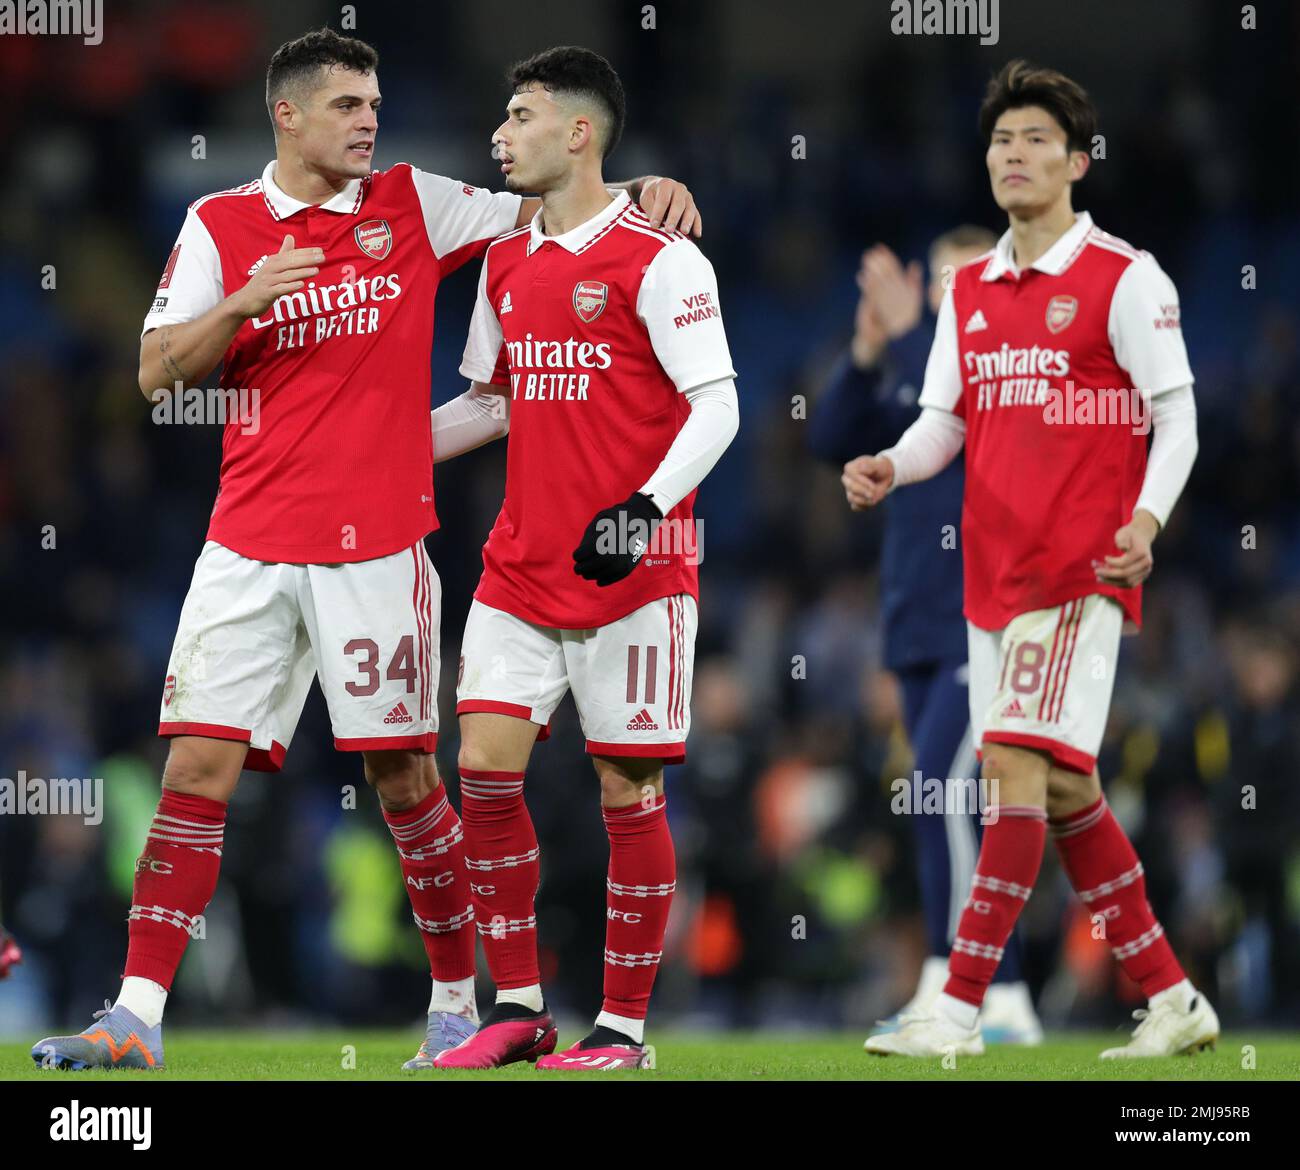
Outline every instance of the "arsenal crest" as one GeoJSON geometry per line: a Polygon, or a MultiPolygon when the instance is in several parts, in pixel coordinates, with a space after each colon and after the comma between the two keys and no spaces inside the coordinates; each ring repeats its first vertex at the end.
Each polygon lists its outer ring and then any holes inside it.
{"type": "Polygon", "coordinates": [[[590,323],[600,316],[606,306],[608,295],[607,285],[599,282],[581,281],[575,287],[573,295],[573,306],[579,317],[586,323],[590,323]]]}
{"type": "Polygon", "coordinates": [[[1075,317],[1078,309],[1078,300],[1073,296],[1064,295],[1051,298],[1046,309],[1046,326],[1053,334],[1060,333],[1071,324],[1075,317]]]}
{"type": "Polygon", "coordinates": [[[176,677],[173,675],[167,675],[165,681],[163,696],[164,706],[169,706],[174,694],[176,686],[176,677]]]}
{"type": "Polygon", "coordinates": [[[357,244],[361,251],[376,260],[382,259],[388,255],[392,244],[392,233],[388,221],[381,219],[374,219],[365,222],[356,227],[354,234],[357,244]]]}

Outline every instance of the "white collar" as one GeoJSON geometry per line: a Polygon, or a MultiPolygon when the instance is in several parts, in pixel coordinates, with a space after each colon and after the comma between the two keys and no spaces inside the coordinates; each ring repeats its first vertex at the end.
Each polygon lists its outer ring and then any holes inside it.
{"type": "MultiPolygon", "coordinates": [[[[1067,269],[1074,260],[1084,241],[1093,228],[1093,222],[1089,213],[1085,211],[1076,214],[1075,223],[1041,256],[1029,266],[1050,275],[1059,275],[1067,269]]],[[[993,253],[980,276],[981,281],[993,281],[1008,273],[1019,275],[1015,264],[1012,232],[1009,228],[996,244],[993,253]]]]}
{"type": "MultiPolygon", "coordinates": [[[[275,182],[273,176],[277,161],[273,159],[263,171],[261,180],[263,193],[268,205],[277,219],[285,219],[304,209],[315,205],[300,201],[286,194],[275,182]]],[[[322,209],[343,214],[355,214],[360,207],[365,180],[353,179],[339,192],[325,202],[318,205],[322,209]]]]}
{"type": "Polygon", "coordinates": [[[608,206],[580,225],[560,235],[548,236],[541,231],[542,212],[540,208],[530,222],[530,238],[527,251],[530,256],[545,243],[554,243],[575,254],[592,242],[597,235],[623,213],[631,201],[626,190],[613,191],[614,197],[608,206]]]}

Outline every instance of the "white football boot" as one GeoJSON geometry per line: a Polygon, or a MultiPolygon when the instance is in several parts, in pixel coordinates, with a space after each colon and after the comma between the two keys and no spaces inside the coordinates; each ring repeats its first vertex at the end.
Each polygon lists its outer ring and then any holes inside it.
{"type": "Polygon", "coordinates": [[[1100,1055],[1102,1060],[1159,1057],[1194,1052],[1214,1047],[1219,1037],[1220,1027],[1217,1015],[1205,996],[1193,989],[1190,997],[1168,996],[1155,998],[1149,1008],[1136,1010],[1133,1015],[1139,1022],[1128,1044],[1103,1051],[1100,1055]]]}
{"type": "Polygon", "coordinates": [[[973,1029],[966,1029],[942,1013],[937,1011],[927,1017],[913,1018],[905,1022],[895,1031],[873,1035],[863,1045],[867,1052],[877,1055],[896,1055],[918,1057],[941,1057],[950,1055],[981,1056],[985,1049],[978,1022],[973,1029]]]}
{"type": "Polygon", "coordinates": [[[945,986],[948,974],[946,957],[930,956],[924,960],[917,988],[912,998],[893,1017],[876,1021],[881,1030],[876,1035],[896,1031],[909,1021],[932,1016],[935,1002],[945,986]]]}
{"type": "Polygon", "coordinates": [[[1027,985],[1023,982],[1011,983],[993,983],[987,989],[980,1016],[980,1025],[986,1042],[990,1044],[1004,1044],[1031,1047],[1042,1045],[1043,1031],[1033,1006],[1027,985]]]}

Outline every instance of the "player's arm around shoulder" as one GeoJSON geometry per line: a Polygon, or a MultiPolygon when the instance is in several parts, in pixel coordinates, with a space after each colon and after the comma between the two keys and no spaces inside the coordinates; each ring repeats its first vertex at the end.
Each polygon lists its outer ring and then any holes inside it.
{"type": "Polygon", "coordinates": [[[434,462],[439,463],[503,437],[508,433],[510,422],[510,400],[508,387],[473,380],[468,390],[458,397],[442,404],[431,412],[431,425],[434,447],[434,462]]]}

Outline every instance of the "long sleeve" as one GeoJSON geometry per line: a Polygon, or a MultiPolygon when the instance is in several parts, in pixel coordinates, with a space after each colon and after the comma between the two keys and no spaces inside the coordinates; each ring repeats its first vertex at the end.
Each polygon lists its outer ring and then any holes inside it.
{"type": "Polygon", "coordinates": [[[1163,528],[1188,479],[1198,451],[1196,407],[1191,385],[1184,385],[1155,396],[1150,404],[1153,432],[1144,481],[1135,507],[1149,511],[1163,528]]]}

